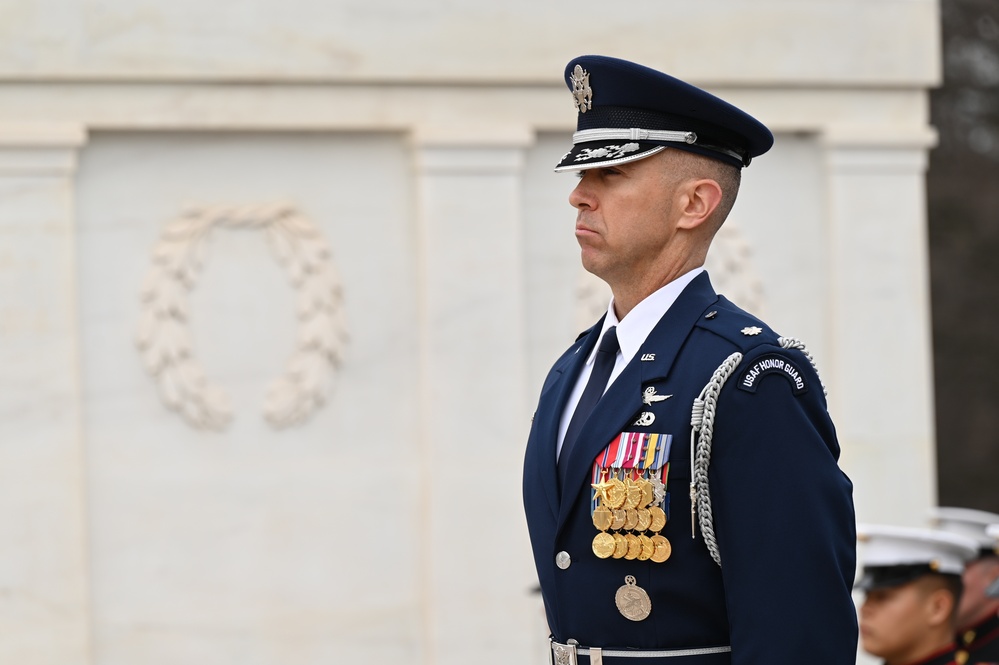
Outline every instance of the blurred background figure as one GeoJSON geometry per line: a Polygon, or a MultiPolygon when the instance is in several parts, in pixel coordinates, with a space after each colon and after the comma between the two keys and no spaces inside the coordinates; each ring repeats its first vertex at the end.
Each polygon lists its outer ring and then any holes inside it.
{"type": "MultiPolygon", "coordinates": [[[[990,598],[999,598],[999,579],[995,579],[986,589],[986,595],[990,598]]],[[[992,525],[988,527],[987,532],[995,541],[999,548],[999,525],[992,525]]]]}
{"type": "Polygon", "coordinates": [[[999,599],[986,594],[987,589],[999,580],[999,555],[996,548],[996,540],[988,531],[991,526],[999,527],[999,514],[976,510],[952,507],[942,507],[931,511],[931,521],[937,529],[971,538],[976,544],[976,554],[966,565],[963,575],[964,591],[959,604],[957,618],[957,640],[959,645],[968,651],[972,662],[985,661],[990,662],[999,661],[999,599]]]}
{"type": "Polygon", "coordinates": [[[862,648],[867,652],[883,659],[885,665],[963,665],[967,660],[966,654],[958,651],[954,638],[958,604],[962,591],[961,576],[965,565],[976,553],[976,542],[969,538],[937,531],[890,526],[859,525],[858,540],[865,545],[862,549],[863,573],[857,586],[867,594],[860,608],[860,631],[862,648]]]}

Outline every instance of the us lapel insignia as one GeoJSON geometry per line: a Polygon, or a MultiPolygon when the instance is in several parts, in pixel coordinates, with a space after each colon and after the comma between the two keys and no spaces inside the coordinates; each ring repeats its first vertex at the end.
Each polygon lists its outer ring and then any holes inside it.
{"type": "Polygon", "coordinates": [[[647,412],[642,412],[638,419],[634,422],[633,426],[645,427],[649,426],[653,423],[655,419],[655,415],[653,413],[646,411],[647,412]]]}
{"type": "Polygon", "coordinates": [[[660,402],[669,399],[673,395],[657,395],[655,386],[649,386],[644,390],[642,398],[643,403],[649,406],[656,402],[660,402]]]}
{"type": "Polygon", "coordinates": [[[649,362],[654,361],[656,357],[654,353],[646,353],[641,356],[641,361],[644,362],[649,362]]]}

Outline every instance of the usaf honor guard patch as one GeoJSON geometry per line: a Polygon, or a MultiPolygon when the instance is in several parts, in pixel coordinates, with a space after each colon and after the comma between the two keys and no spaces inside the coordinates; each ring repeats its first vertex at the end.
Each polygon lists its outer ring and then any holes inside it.
{"type": "Polygon", "coordinates": [[[740,389],[748,392],[755,393],[759,383],[765,377],[772,374],[776,374],[783,377],[790,383],[793,394],[800,395],[807,391],[807,385],[804,377],[796,365],[784,356],[774,353],[760,356],[739,378],[737,384],[740,389]]]}

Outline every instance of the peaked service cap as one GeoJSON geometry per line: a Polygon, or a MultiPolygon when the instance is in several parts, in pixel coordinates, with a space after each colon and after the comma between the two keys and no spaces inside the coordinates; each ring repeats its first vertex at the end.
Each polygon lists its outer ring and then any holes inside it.
{"type": "MultiPolygon", "coordinates": [[[[995,598],[999,597],[999,577],[986,587],[985,592],[985,596],[995,598]]],[[[993,524],[986,528],[987,533],[999,546],[999,524],[993,524]]]]}
{"type": "Polygon", "coordinates": [[[857,525],[858,541],[865,544],[863,560],[863,573],[856,587],[868,591],[873,589],[899,586],[928,574],[938,574],[959,576],[963,573],[966,563],[974,558],[978,544],[971,538],[938,530],[878,525],[857,525]]]}
{"type": "Polygon", "coordinates": [[[998,554],[996,539],[988,535],[987,530],[990,525],[999,525],[999,514],[978,510],[955,507],[939,507],[930,510],[930,522],[937,529],[948,532],[966,536],[975,540],[978,545],[978,556],[994,556],[998,554]]]}
{"type": "Polygon", "coordinates": [[[589,55],[572,59],[565,68],[565,80],[577,107],[577,130],[573,136],[573,147],[556,166],[555,171],[571,171],[610,166],[646,158],[670,146],[703,155],[742,168],[772,147],[774,139],[769,129],[753,117],[725,101],[699,88],[659,71],[628,61],[605,56],[589,55]]]}

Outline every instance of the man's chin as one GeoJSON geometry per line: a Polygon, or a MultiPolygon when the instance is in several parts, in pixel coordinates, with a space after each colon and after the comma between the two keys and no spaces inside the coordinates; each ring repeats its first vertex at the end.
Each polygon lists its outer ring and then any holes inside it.
{"type": "Polygon", "coordinates": [[[594,252],[585,247],[581,248],[580,258],[582,266],[586,271],[606,281],[605,275],[606,273],[606,266],[594,252]]]}

